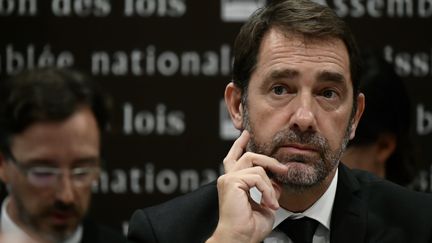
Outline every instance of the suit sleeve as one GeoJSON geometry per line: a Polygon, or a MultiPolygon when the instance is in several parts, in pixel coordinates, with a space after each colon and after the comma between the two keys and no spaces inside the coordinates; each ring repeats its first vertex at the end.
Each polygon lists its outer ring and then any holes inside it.
{"type": "Polygon", "coordinates": [[[135,211],[129,222],[128,238],[131,242],[138,243],[202,243],[210,236],[216,227],[218,220],[218,199],[216,183],[212,182],[199,188],[195,191],[178,197],[163,203],[135,211]]]}
{"type": "Polygon", "coordinates": [[[128,233],[127,237],[130,242],[137,243],[157,243],[158,241],[156,238],[153,227],[149,219],[149,218],[144,210],[140,209],[135,211],[129,223],[129,226],[128,233]]]}

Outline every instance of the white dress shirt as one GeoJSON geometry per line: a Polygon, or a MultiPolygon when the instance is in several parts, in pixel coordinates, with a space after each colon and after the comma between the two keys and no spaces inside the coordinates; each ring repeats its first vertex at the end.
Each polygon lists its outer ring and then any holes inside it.
{"type": "MultiPolygon", "coordinates": [[[[288,218],[299,218],[307,216],[308,217],[314,219],[319,222],[317,229],[313,237],[313,243],[330,243],[330,227],[331,215],[333,207],[336,192],[338,173],[338,168],[330,185],[324,194],[310,207],[302,213],[294,213],[280,207],[276,212],[275,219],[273,226],[273,231],[264,239],[264,243],[293,243],[286,234],[280,231],[276,228],[281,222],[288,218]]],[[[250,194],[253,200],[259,203],[261,198],[261,193],[255,188],[250,190],[250,194]]]]}
{"type": "MultiPolygon", "coordinates": [[[[32,242],[31,237],[20,228],[19,227],[10,217],[7,211],[7,206],[9,202],[9,197],[8,197],[3,201],[1,211],[1,221],[0,230],[3,234],[8,235],[13,238],[17,240],[17,242],[32,242]]],[[[82,226],[80,225],[77,229],[69,238],[62,242],[63,243],[79,243],[81,240],[83,232],[82,226]]]]}

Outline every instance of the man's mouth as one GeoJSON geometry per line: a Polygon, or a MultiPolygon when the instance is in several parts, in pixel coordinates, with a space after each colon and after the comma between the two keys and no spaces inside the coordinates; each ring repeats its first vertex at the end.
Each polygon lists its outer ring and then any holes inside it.
{"type": "Polygon", "coordinates": [[[74,212],[70,211],[54,211],[50,214],[52,221],[53,219],[54,224],[58,225],[62,225],[66,224],[70,221],[76,217],[76,215],[74,212]]]}
{"type": "Polygon", "coordinates": [[[278,149],[279,151],[285,154],[296,155],[309,155],[312,153],[318,153],[319,150],[314,146],[303,144],[289,143],[291,144],[287,144],[281,145],[278,149]]]}

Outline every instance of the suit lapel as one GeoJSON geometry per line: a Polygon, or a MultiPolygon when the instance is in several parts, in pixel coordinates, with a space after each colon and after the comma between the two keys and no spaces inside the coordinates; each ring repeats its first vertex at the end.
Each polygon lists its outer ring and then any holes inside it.
{"type": "Polygon", "coordinates": [[[365,242],[366,231],[367,209],[366,205],[361,199],[361,195],[359,191],[360,187],[358,181],[344,165],[340,164],[339,166],[338,179],[338,183],[335,198],[332,214],[331,223],[330,242],[333,243],[347,243],[345,242],[356,243],[365,242]]]}

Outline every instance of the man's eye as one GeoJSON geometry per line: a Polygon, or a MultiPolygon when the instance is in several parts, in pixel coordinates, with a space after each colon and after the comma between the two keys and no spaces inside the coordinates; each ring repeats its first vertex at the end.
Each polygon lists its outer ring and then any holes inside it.
{"type": "Polygon", "coordinates": [[[34,171],[32,172],[34,176],[41,178],[46,178],[55,176],[56,174],[52,172],[36,172],[34,171]]]}
{"type": "Polygon", "coordinates": [[[40,178],[44,178],[49,177],[56,176],[56,171],[53,170],[55,169],[41,168],[34,168],[30,170],[30,173],[40,178]]]}
{"type": "Polygon", "coordinates": [[[82,176],[86,176],[91,173],[91,170],[88,168],[77,168],[72,171],[73,176],[79,177],[82,176]]]}
{"type": "Polygon", "coordinates": [[[96,168],[90,167],[85,167],[81,168],[75,168],[72,172],[73,177],[77,179],[88,178],[86,177],[92,176],[96,174],[98,170],[96,168]]]}
{"type": "Polygon", "coordinates": [[[328,89],[330,90],[325,90],[322,92],[322,96],[324,96],[326,98],[333,98],[338,94],[333,90],[332,90],[328,89]]]}
{"type": "Polygon", "coordinates": [[[274,86],[272,89],[273,93],[277,95],[282,95],[287,93],[287,89],[283,86],[274,86]]]}

